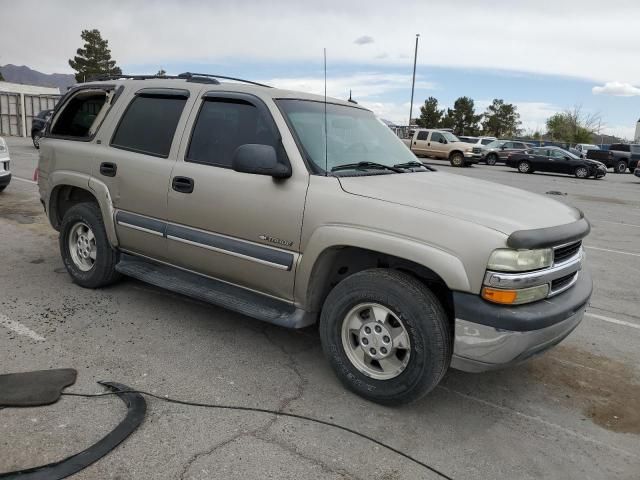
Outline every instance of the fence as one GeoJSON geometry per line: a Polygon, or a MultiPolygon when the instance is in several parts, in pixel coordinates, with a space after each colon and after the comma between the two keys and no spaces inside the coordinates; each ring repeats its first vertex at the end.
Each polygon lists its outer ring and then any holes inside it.
{"type": "Polygon", "coordinates": [[[11,136],[30,136],[31,130],[32,120],[40,111],[44,110],[53,109],[61,95],[42,95],[5,92],[0,91],[0,135],[11,136]]]}

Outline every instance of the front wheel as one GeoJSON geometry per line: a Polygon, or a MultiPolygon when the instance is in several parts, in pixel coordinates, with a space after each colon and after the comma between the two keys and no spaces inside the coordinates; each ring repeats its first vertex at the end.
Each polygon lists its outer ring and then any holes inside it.
{"type": "Polygon", "coordinates": [[[616,173],[622,174],[626,172],[627,168],[627,166],[626,162],[622,161],[620,161],[616,163],[615,168],[616,173]]]}
{"type": "Polygon", "coordinates": [[[114,269],[119,257],[118,252],[112,248],[108,240],[105,228],[98,205],[93,203],[80,203],[72,207],[65,213],[60,230],[59,245],[63,261],[68,272],[75,283],[86,288],[97,288],[111,284],[120,278],[120,274],[114,269]]]}
{"type": "Polygon", "coordinates": [[[426,286],[411,276],[400,272],[383,269],[371,269],[354,274],[337,285],[329,294],[322,309],[320,324],[320,333],[323,350],[338,377],[346,387],[361,396],[377,403],[388,405],[398,405],[411,402],[428,393],[439,383],[449,366],[452,353],[451,330],[446,313],[440,302],[426,286]]]}
{"type": "Polygon", "coordinates": [[[532,173],[532,170],[530,162],[523,160],[518,163],[518,171],[521,173],[532,173]]]}
{"type": "Polygon", "coordinates": [[[490,154],[486,159],[486,164],[490,166],[492,166],[496,165],[497,161],[497,155],[493,154],[490,154]]]}
{"type": "Polygon", "coordinates": [[[574,173],[577,178],[583,179],[588,177],[589,175],[589,170],[585,167],[577,167],[574,173]]]}
{"type": "Polygon", "coordinates": [[[453,167],[464,167],[464,156],[460,153],[453,153],[450,158],[450,162],[453,167]]]}

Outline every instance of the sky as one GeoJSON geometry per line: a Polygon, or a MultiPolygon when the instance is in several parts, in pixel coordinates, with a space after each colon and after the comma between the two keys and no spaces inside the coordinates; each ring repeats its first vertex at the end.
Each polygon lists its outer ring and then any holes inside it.
{"type": "Polygon", "coordinates": [[[414,1],[394,2],[375,0],[360,1],[242,0],[233,1],[175,0],[102,0],[98,3],[75,0],[60,1],[0,0],[3,17],[14,19],[0,28],[0,64],[25,65],[46,73],[72,73],[67,61],[81,45],[80,30],[97,28],[109,42],[113,57],[125,73],[154,73],[161,67],[171,75],[187,71],[243,77],[281,87],[320,93],[324,91],[323,48],[327,50],[327,94],[347,99],[351,89],[353,98],[383,118],[399,124],[408,123],[415,36],[420,34],[417,62],[414,116],[426,98],[434,95],[443,107],[450,107],[458,96],[470,96],[481,113],[494,97],[517,105],[525,131],[543,130],[547,118],[554,113],[579,106],[584,113],[602,116],[602,132],[632,139],[640,113],[640,69],[637,65],[639,50],[640,2],[636,0],[611,0],[604,5],[600,0],[484,0],[414,1]]]}

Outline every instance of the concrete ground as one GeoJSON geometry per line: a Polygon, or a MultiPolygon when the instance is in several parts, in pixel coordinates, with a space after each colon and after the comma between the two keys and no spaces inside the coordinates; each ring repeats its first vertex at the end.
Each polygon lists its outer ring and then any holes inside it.
{"type": "MultiPolygon", "coordinates": [[[[26,140],[8,138],[15,179],[0,197],[0,373],[67,367],[78,369],[78,382],[67,391],[102,392],[97,380],[111,380],[174,398],[277,409],[339,423],[386,442],[456,479],[556,479],[640,479],[640,245],[640,178],[611,174],[598,181],[543,174],[523,175],[503,166],[453,169],[442,162],[429,162],[446,171],[520,187],[538,193],[561,192],[553,198],[581,208],[593,224],[593,232],[584,244],[596,287],[587,316],[579,328],[558,347],[525,365],[498,372],[472,375],[450,370],[440,386],[423,400],[403,408],[387,408],[372,404],[344,390],[323,358],[316,328],[290,332],[129,279],[104,290],[85,290],[71,283],[58,254],[57,233],[48,225],[39,204],[36,185],[30,182],[38,155],[26,140]]],[[[180,406],[148,398],[148,412],[142,427],[114,451],[73,478],[82,479],[379,479],[434,479],[438,476],[364,439],[328,427],[270,415],[180,406]]],[[[121,420],[126,408],[115,396],[92,399],[65,397],[50,407],[0,410],[0,473],[59,460],[94,443],[121,420]]]]}

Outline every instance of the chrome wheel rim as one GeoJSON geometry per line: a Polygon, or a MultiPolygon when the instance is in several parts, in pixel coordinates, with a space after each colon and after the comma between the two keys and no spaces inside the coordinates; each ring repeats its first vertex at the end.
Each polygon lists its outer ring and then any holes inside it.
{"type": "Polygon", "coordinates": [[[453,157],[453,162],[454,166],[458,167],[462,165],[463,161],[461,156],[457,155],[453,157]]]}
{"type": "Polygon", "coordinates": [[[348,312],[343,321],[341,334],[343,347],[348,359],[356,369],[366,376],[379,380],[387,380],[397,377],[406,369],[410,358],[411,345],[408,333],[404,325],[397,315],[388,308],[382,305],[374,303],[363,303],[356,306],[348,312]]]}
{"type": "Polygon", "coordinates": [[[68,247],[71,258],[75,266],[80,270],[85,272],[91,270],[95,263],[97,256],[97,249],[95,237],[90,227],[83,222],[77,222],[71,229],[68,238],[68,247]]]}
{"type": "Polygon", "coordinates": [[[37,149],[39,146],[40,135],[39,134],[35,134],[33,139],[34,145],[35,145],[37,149]]]}
{"type": "Polygon", "coordinates": [[[488,159],[487,164],[491,166],[494,165],[495,165],[496,161],[495,156],[490,156],[488,159]]]}
{"type": "Polygon", "coordinates": [[[577,172],[576,173],[579,178],[583,178],[587,177],[588,173],[586,169],[584,168],[578,168],[577,172]]]}
{"type": "Polygon", "coordinates": [[[529,170],[529,164],[525,162],[522,162],[519,166],[519,170],[524,173],[527,173],[529,170]]]}

